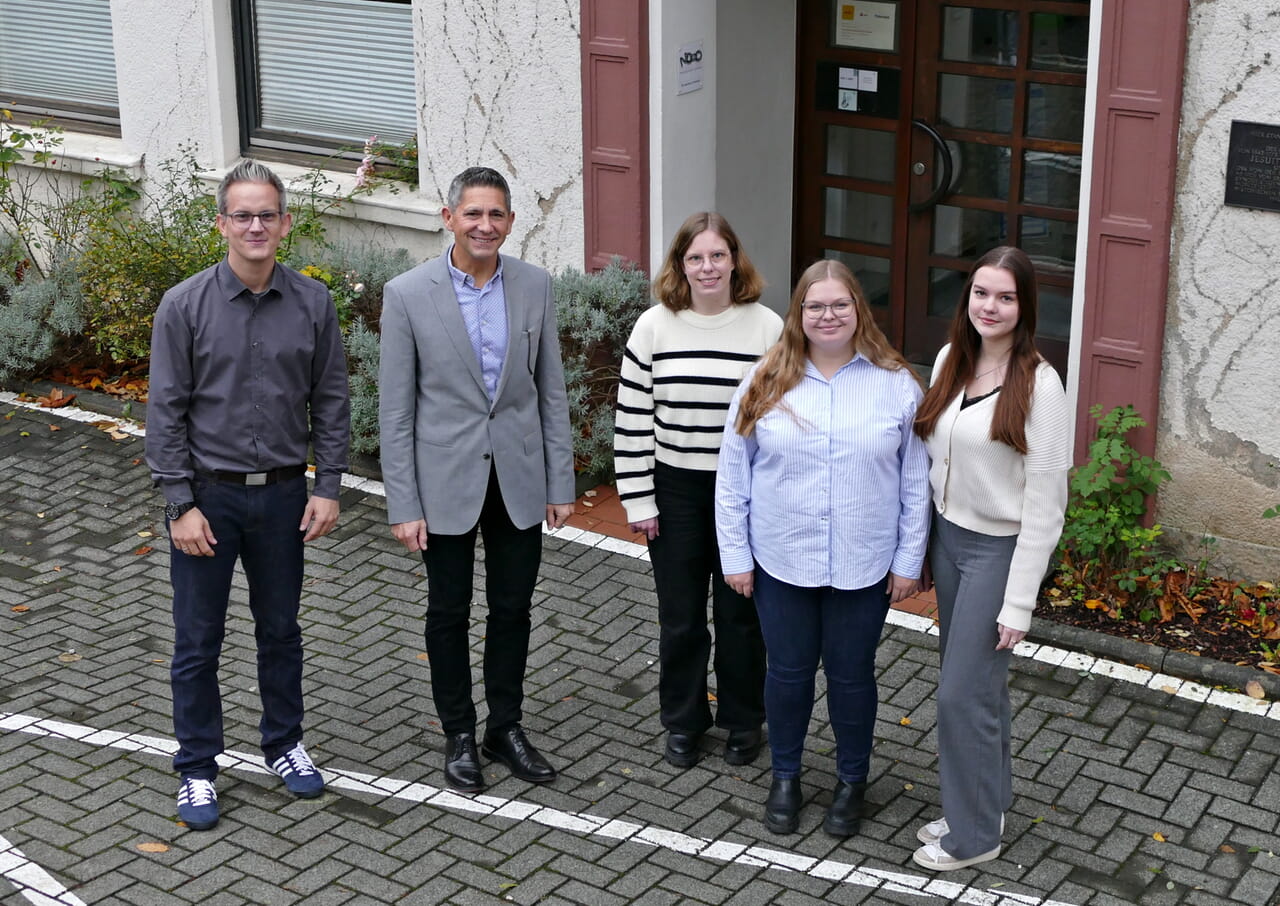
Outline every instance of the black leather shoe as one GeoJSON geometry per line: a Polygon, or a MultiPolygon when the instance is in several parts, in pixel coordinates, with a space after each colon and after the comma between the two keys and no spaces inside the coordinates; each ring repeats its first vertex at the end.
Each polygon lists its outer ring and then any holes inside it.
{"type": "Polygon", "coordinates": [[[763,737],[759,727],[746,730],[731,730],[728,736],[725,749],[725,762],[732,765],[745,765],[751,763],[757,757],[762,747],[763,737]]]}
{"type": "Polygon", "coordinates": [[[471,793],[482,791],[485,787],[476,747],[475,733],[459,733],[448,736],[446,743],[445,775],[448,785],[454,790],[471,793]]]}
{"type": "Polygon", "coordinates": [[[798,828],[801,803],[801,789],[799,777],[795,778],[774,778],[765,804],[764,823],[769,831],[776,834],[793,834],[798,828]]]}
{"type": "Polygon", "coordinates": [[[849,837],[857,834],[860,828],[862,806],[864,801],[866,786],[866,782],[848,783],[839,781],[834,791],[833,800],[824,819],[823,829],[827,834],[838,837],[849,837]]]}
{"type": "Polygon", "coordinates": [[[700,757],[699,745],[700,735],[675,732],[670,732],[667,737],[664,756],[667,762],[676,767],[687,768],[696,765],[700,757]]]}
{"type": "Polygon", "coordinates": [[[519,724],[504,729],[486,731],[481,749],[486,758],[504,763],[518,779],[533,783],[547,783],[556,779],[557,773],[527,738],[519,724]]]}

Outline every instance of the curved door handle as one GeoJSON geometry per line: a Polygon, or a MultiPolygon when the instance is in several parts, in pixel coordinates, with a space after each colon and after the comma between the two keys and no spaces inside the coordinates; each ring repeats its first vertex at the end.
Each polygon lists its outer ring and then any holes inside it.
{"type": "Polygon", "coordinates": [[[917,118],[912,120],[912,126],[918,128],[925,132],[941,155],[942,163],[942,179],[928,198],[921,202],[908,204],[911,213],[920,213],[935,207],[948,192],[953,178],[954,168],[953,160],[949,149],[945,141],[935,129],[925,120],[917,118]]]}

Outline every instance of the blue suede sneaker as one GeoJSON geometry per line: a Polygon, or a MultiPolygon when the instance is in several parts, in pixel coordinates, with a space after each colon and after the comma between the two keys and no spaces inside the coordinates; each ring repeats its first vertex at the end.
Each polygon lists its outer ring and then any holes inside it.
{"type": "Polygon", "coordinates": [[[184,776],[177,797],[179,819],[191,830],[205,830],[213,828],[219,820],[219,812],[214,784],[211,780],[184,776]]]}
{"type": "Polygon", "coordinates": [[[308,799],[320,796],[324,790],[323,778],[309,757],[302,743],[298,742],[293,748],[272,762],[268,763],[268,767],[283,779],[288,790],[300,798],[308,799]]]}

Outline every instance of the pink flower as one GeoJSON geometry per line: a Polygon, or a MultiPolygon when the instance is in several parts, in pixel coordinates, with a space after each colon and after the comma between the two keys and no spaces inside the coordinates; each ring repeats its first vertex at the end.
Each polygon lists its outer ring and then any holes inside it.
{"type": "Polygon", "coordinates": [[[378,138],[375,133],[366,142],[363,149],[364,153],[363,159],[356,172],[355,188],[365,188],[371,184],[374,173],[375,162],[374,157],[374,147],[378,138]]]}

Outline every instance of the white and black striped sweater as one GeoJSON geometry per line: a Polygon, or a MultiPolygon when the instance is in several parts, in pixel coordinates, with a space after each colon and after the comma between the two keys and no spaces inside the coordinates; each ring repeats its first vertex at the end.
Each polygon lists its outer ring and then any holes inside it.
{"type": "Polygon", "coordinates": [[[746,370],[781,336],[782,322],[778,315],[762,304],[735,305],[717,315],[705,316],[686,310],[677,313],[657,304],[638,318],[629,340],[621,370],[614,440],[618,492],[630,522],[637,522],[658,515],[654,494],[654,461],[678,468],[713,472],[716,467],[729,403],[746,370]]]}

